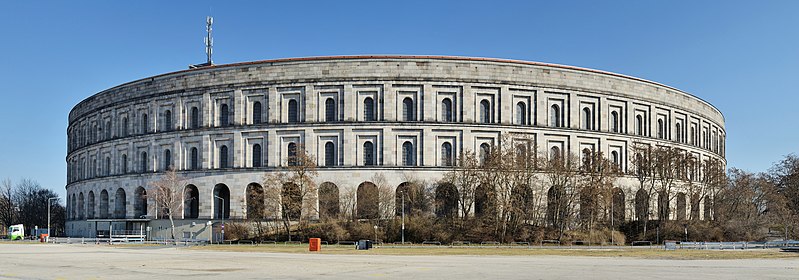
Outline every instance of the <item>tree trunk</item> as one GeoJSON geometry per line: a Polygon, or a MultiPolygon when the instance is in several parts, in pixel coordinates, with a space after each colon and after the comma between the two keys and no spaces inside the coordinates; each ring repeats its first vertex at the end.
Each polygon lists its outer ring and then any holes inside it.
{"type": "Polygon", "coordinates": [[[178,241],[175,235],[175,226],[173,216],[170,210],[169,218],[171,226],[171,235],[175,245],[177,246],[178,245],[178,241]]]}

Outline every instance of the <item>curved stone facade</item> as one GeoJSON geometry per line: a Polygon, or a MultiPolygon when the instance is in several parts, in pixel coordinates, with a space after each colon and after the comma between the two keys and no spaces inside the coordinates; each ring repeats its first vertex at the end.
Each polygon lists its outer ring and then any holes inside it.
{"type": "Polygon", "coordinates": [[[73,236],[92,236],[110,226],[136,230],[156,226],[152,198],[144,195],[152,182],[158,179],[167,168],[173,168],[196,189],[197,204],[182,225],[192,238],[202,236],[201,225],[215,217],[214,188],[223,185],[227,188],[230,220],[246,217],[245,193],[248,184],[262,182],[265,173],[287,164],[291,144],[302,144],[318,160],[318,183],[330,182],[341,188],[354,188],[381,172],[389,185],[398,186],[410,177],[431,181],[439,180],[455,156],[467,150],[476,151],[484,144],[493,145],[502,134],[525,140],[543,154],[556,150],[574,154],[587,148],[617,158],[623,171],[631,167],[628,151],[633,142],[676,146],[702,160],[711,158],[724,160],[725,122],[720,111],[703,100],[669,86],[609,72],[533,62],[478,58],[401,56],[349,56],[269,60],[207,67],[170,73],[134,81],[100,92],[78,103],[69,114],[68,140],[67,233],[73,236]]]}

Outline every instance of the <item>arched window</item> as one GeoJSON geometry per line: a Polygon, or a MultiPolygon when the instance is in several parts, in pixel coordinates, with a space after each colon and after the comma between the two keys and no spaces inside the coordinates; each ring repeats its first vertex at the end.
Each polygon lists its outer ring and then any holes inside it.
{"type": "Polygon", "coordinates": [[[679,142],[683,142],[682,135],[682,127],[680,123],[676,123],[675,128],[675,141],[679,142]]]}
{"type": "Polygon", "coordinates": [[[366,97],[363,102],[364,117],[364,121],[374,121],[376,120],[375,111],[375,104],[374,100],[370,97],[366,97]]]}
{"type": "Polygon", "coordinates": [[[173,129],[172,120],[172,114],[171,110],[166,110],[164,113],[164,131],[170,131],[173,129]]]}
{"type": "Polygon", "coordinates": [[[324,147],[325,153],[325,166],[335,166],[336,164],[335,149],[335,145],[331,142],[327,142],[324,147]]]}
{"type": "Polygon", "coordinates": [[[453,164],[453,160],[452,145],[448,142],[444,142],[441,147],[441,165],[444,166],[452,166],[453,164]]]}
{"type": "Polygon", "coordinates": [[[167,149],[167,150],[164,151],[164,170],[169,170],[173,167],[171,167],[172,162],[171,151],[167,149]]]}
{"type": "Polygon", "coordinates": [[[247,186],[246,193],[246,210],[247,218],[257,220],[263,219],[266,214],[265,211],[265,197],[264,190],[262,186],[256,183],[252,183],[247,186]]]}
{"type": "Polygon", "coordinates": [[[142,187],[137,187],[134,192],[134,199],[133,203],[134,209],[134,218],[145,218],[147,214],[148,205],[147,200],[147,195],[146,190],[142,187]]]}
{"type": "Polygon", "coordinates": [[[83,220],[85,217],[85,203],[84,194],[81,192],[78,197],[78,218],[79,220],[83,220]]]}
{"type": "Polygon", "coordinates": [[[229,109],[227,104],[222,104],[220,107],[219,118],[220,116],[219,122],[220,126],[224,127],[229,125],[229,109]]]}
{"type": "Polygon", "coordinates": [[[616,151],[612,151],[611,154],[611,161],[616,167],[620,169],[619,153],[616,151]]]}
{"type": "Polygon", "coordinates": [[[620,131],[619,126],[619,116],[618,112],[614,111],[611,112],[610,122],[610,126],[611,132],[617,133],[620,131]]]}
{"type": "Polygon", "coordinates": [[[297,146],[296,144],[292,142],[293,143],[289,143],[287,148],[288,152],[288,165],[291,166],[295,166],[298,164],[297,155],[297,146]]]}
{"type": "Polygon", "coordinates": [[[527,123],[526,106],[524,102],[518,102],[516,106],[516,124],[521,125],[526,125],[527,123]]]}
{"type": "Polygon", "coordinates": [[[254,144],[252,150],[252,167],[261,167],[262,165],[262,152],[261,145],[259,144],[254,144]]]}
{"type": "Polygon", "coordinates": [[[403,101],[403,120],[406,121],[415,121],[416,119],[414,104],[413,100],[409,97],[405,97],[403,101]]]}
{"type": "Polygon", "coordinates": [[[489,159],[491,148],[489,144],[487,143],[482,143],[480,146],[480,164],[486,164],[486,163],[489,159]]]}
{"type": "Polygon", "coordinates": [[[143,134],[148,132],[148,116],[147,114],[143,114],[141,120],[141,133],[143,134]]]}
{"type": "Polygon", "coordinates": [[[561,114],[560,109],[558,105],[552,105],[550,109],[550,126],[553,127],[560,127],[562,123],[561,118],[561,114]]]}
{"type": "Polygon", "coordinates": [[[696,129],[695,127],[691,127],[690,130],[690,139],[691,145],[696,145],[696,129]]]}
{"type": "Polygon", "coordinates": [[[126,194],[123,188],[118,188],[115,194],[115,200],[114,217],[119,219],[123,219],[126,218],[126,204],[127,206],[126,199],[126,194]]]}
{"type": "Polygon", "coordinates": [[[376,185],[370,182],[364,182],[359,184],[356,190],[356,195],[357,199],[356,204],[356,214],[357,218],[362,219],[373,219],[378,218],[380,211],[379,205],[380,203],[379,198],[379,194],[378,189],[376,185]]]}
{"type": "Polygon", "coordinates": [[[127,155],[125,154],[123,154],[121,158],[121,173],[124,174],[128,172],[128,164],[127,155]]]}
{"type": "Polygon", "coordinates": [[[407,141],[402,144],[402,160],[403,166],[414,166],[416,165],[415,158],[415,152],[414,145],[409,141],[407,141]]]}
{"type": "Polygon", "coordinates": [[[582,128],[586,130],[593,130],[593,116],[591,110],[592,109],[585,107],[587,108],[583,108],[582,112],[583,116],[583,123],[582,128]]]}
{"type": "Polygon", "coordinates": [[[260,102],[257,101],[253,103],[252,118],[252,123],[254,124],[258,124],[262,122],[262,106],[260,102]]]}
{"type": "Polygon", "coordinates": [[[104,172],[105,170],[105,175],[107,176],[111,175],[111,159],[110,157],[106,157],[105,163],[105,167],[104,172]]]}
{"type": "Polygon", "coordinates": [[[482,100],[480,103],[480,122],[483,123],[491,123],[491,117],[492,119],[491,110],[491,106],[489,101],[487,100],[482,100]]]}
{"type": "Polygon", "coordinates": [[[550,148],[550,160],[553,161],[557,161],[561,160],[561,153],[559,147],[554,146],[550,148]]]}
{"type": "Polygon", "coordinates": [[[370,141],[368,141],[363,143],[363,157],[364,165],[369,166],[375,165],[374,148],[374,144],[370,141]]]}
{"type": "Polygon", "coordinates": [[[332,122],[337,121],[336,114],[336,103],[334,99],[332,98],[327,98],[325,101],[325,121],[328,122],[332,122]]]}
{"type": "Polygon", "coordinates": [[[199,159],[198,150],[196,147],[192,147],[190,151],[190,168],[191,170],[195,170],[199,169],[199,159]]]}
{"type": "Polygon", "coordinates": [[[441,118],[443,122],[452,122],[453,120],[452,105],[452,101],[448,98],[444,98],[441,105],[442,109],[441,114],[441,118]]]}
{"type": "Polygon", "coordinates": [[[194,219],[198,218],[199,214],[199,193],[197,187],[193,185],[187,185],[184,189],[183,195],[184,199],[183,203],[184,211],[184,219],[194,219]]]}
{"type": "Polygon", "coordinates": [[[191,127],[192,129],[196,129],[199,128],[200,124],[200,120],[199,111],[198,107],[192,107],[191,110],[191,127]]]}
{"type": "Polygon", "coordinates": [[[228,162],[228,149],[226,145],[224,145],[220,147],[219,160],[220,164],[219,165],[220,168],[227,168],[229,167],[228,162]]]}
{"type": "Polygon", "coordinates": [[[297,101],[295,99],[291,99],[288,103],[288,122],[291,123],[295,123],[299,122],[299,110],[297,101]]]}
{"type": "Polygon", "coordinates": [[[140,169],[142,173],[143,173],[148,171],[148,157],[146,152],[142,152],[141,154],[140,165],[141,163],[140,169]]]}
{"type": "Polygon", "coordinates": [[[109,200],[108,191],[104,189],[100,192],[99,211],[99,217],[97,218],[105,219],[110,218],[109,213],[109,200]]]}
{"type": "Polygon", "coordinates": [[[127,117],[125,117],[122,122],[121,133],[123,137],[125,137],[129,135],[129,123],[127,117]]]}
{"type": "Polygon", "coordinates": [[[635,199],[635,213],[637,221],[643,221],[649,219],[649,197],[648,192],[641,188],[636,192],[635,199]]]}
{"type": "Polygon", "coordinates": [[[658,119],[657,122],[657,138],[661,139],[665,139],[665,129],[664,122],[662,119],[658,119]]]}
{"type": "Polygon", "coordinates": [[[319,213],[320,219],[325,219],[334,218],[338,217],[340,212],[339,195],[339,191],[338,187],[334,184],[330,182],[325,182],[320,184],[319,191],[319,213]]]}
{"type": "Polygon", "coordinates": [[[230,190],[226,185],[222,184],[218,184],[214,187],[213,194],[213,207],[214,219],[226,219],[230,217],[230,190]]]}
{"type": "Polygon", "coordinates": [[[644,134],[644,129],[645,129],[643,116],[641,115],[636,115],[635,120],[636,118],[636,135],[643,136],[644,134]]]}
{"type": "MultiPolygon", "coordinates": [[[[301,217],[302,213],[302,202],[303,198],[299,186],[293,183],[285,183],[280,194],[281,203],[280,201],[282,216],[283,218],[289,220],[297,220],[301,217]]],[[[360,197],[360,195],[356,195],[356,197],[360,197]]]]}
{"type": "Polygon", "coordinates": [[[105,139],[110,139],[112,138],[111,121],[106,121],[105,130],[105,139]]]}
{"type": "Polygon", "coordinates": [[[457,188],[453,184],[449,183],[444,183],[436,185],[435,194],[434,200],[435,202],[435,213],[437,217],[457,217],[458,213],[458,208],[459,196],[457,188]]]}

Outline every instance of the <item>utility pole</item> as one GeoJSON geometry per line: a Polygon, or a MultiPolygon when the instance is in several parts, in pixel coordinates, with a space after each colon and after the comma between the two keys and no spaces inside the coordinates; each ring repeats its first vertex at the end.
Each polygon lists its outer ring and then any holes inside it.
{"type": "Polygon", "coordinates": [[[53,198],[48,198],[48,217],[47,230],[48,238],[52,235],[51,230],[51,200],[55,200],[59,198],[55,197],[51,197],[53,198]]]}

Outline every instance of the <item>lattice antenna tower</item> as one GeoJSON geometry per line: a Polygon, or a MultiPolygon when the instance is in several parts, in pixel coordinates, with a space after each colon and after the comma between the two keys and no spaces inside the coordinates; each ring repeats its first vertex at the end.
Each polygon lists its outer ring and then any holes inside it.
{"type": "Polygon", "coordinates": [[[213,16],[206,16],[206,36],[204,39],[205,46],[205,50],[207,57],[206,63],[190,65],[188,69],[193,69],[202,67],[211,66],[213,65],[212,54],[213,56],[213,41],[212,32],[213,16]]]}
{"type": "Polygon", "coordinates": [[[206,21],[206,27],[207,35],[205,39],[205,48],[207,56],[207,62],[205,62],[209,65],[213,65],[212,57],[213,51],[213,44],[212,31],[213,17],[209,16],[207,16],[206,21]]]}

